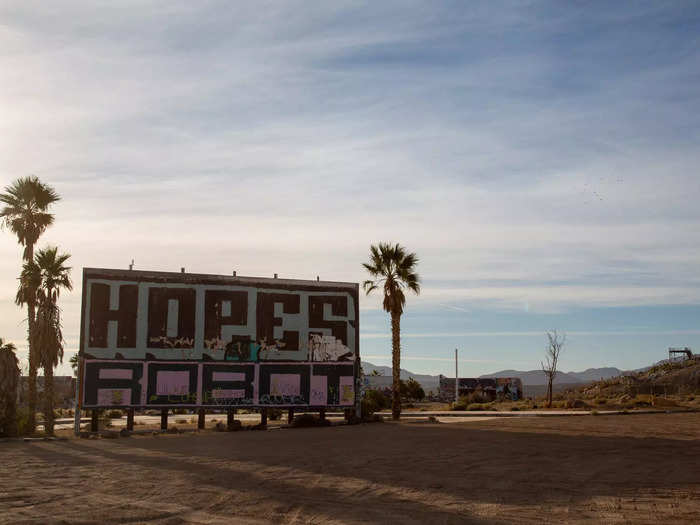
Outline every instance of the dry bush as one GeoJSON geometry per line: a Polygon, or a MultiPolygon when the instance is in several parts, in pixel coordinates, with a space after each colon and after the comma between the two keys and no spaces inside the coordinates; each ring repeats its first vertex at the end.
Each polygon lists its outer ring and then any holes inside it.
{"type": "Polygon", "coordinates": [[[657,407],[679,407],[678,403],[671,399],[660,397],[655,397],[652,402],[652,406],[657,407]]]}
{"type": "Polygon", "coordinates": [[[566,401],[565,408],[569,409],[580,408],[587,408],[590,406],[582,400],[573,398],[566,401]]]}

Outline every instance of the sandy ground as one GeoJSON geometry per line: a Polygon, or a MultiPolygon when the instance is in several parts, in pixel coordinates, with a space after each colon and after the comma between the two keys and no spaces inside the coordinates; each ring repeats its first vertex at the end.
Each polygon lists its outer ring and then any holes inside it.
{"type": "Polygon", "coordinates": [[[115,439],[20,442],[0,442],[0,523],[218,523],[492,523],[513,522],[700,523],[700,413],[680,414],[480,419],[449,424],[413,423],[390,423],[324,428],[148,436],[115,439]]]}

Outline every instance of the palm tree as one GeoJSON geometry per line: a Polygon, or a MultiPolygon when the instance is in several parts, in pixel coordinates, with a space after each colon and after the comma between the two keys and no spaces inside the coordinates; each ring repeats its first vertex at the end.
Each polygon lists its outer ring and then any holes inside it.
{"type": "Polygon", "coordinates": [[[15,354],[16,348],[14,344],[10,343],[6,343],[0,337],[0,435],[7,435],[12,436],[17,434],[16,402],[16,398],[20,375],[19,363],[15,354]]]}
{"type": "Polygon", "coordinates": [[[398,244],[393,245],[381,242],[377,245],[370,245],[370,262],[362,264],[373,279],[364,281],[363,287],[368,296],[376,288],[382,287],[384,292],[383,309],[391,315],[392,341],[392,416],[394,420],[398,420],[401,412],[400,389],[400,320],[406,301],[404,289],[412,290],[416,295],[420,293],[419,275],[415,272],[418,261],[416,253],[406,253],[405,248],[398,244]]]}
{"type": "Polygon", "coordinates": [[[79,369],[79,355],[80,354],[76,353],[74,355],[70,357],[69,362],[71,367],[73,371],[73,373],[76,378],[78,377],[79,369]]]}
{"type": "MultiPolygon", "coordinates": [[[[53,188],[44,184],[35,176],[31,176],[18,179],[5,188],[5,193],[0,194],[0,201],[5,205],[0,212],[0,224],[6,228],[17,237],[19,244],[24,246],[23,261],[34,261],[34,247],[40,236],[53,222],[54,216],[48,212],[49,206],[60,198],[53,188]]],[[[35,425],[36,403],[36,380],[38,364],[32,345],[32,335],[34,327],[36,305],[33,290],[27,295],[29,363],[28,403],[29,407],[28,423],[29,431],[33,432],[35,425]]]]}
{"type": "Polygon", "coordinates": [[[53,415],[54,405],[53,370],[63,358],[63,339],[58,300],[61,289],[72,290],[70,275],[71,268],[65,265],[71,254],[58,254],[58,247],[47,247],[38,251],[33,262],[24,264],[18,297],[22,295],[25,301],[30,289],[36,290],[35,300],[37,307],[32,345],[36,353],[37,363],[44,368],[44,405],[45,433],[53,434],[53,415]]]}

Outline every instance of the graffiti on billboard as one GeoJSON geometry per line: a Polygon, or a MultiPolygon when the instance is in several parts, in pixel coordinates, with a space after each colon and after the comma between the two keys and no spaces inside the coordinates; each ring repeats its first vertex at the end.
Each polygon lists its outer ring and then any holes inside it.
{"type": "Polygon", "coordinates": [[[350,406],[354,404],[355,381],[354,364],[340,363],[325,364],[315,363],[249,363],[241,364],[206,362],[179,361],[88,360],[84,364],[83,407],[113,407],[140,406],[144,407],[185,406],[197,407],[310,406],[350,406]]]}
{"type": "MultiPolygon", "coordinates": [[[[83,339],[82,352],[86,357],[101,358],[238,361],[247,362],[270,361],[353,361],[356,353],[357,335],[357,287],[352,283],[327,285],[313,281],[299,281],[313,284],[297,285],[281,280],[278,285],[273,279],[244,281],[240,278],[233,284],[208,283],[205,279],[188,279],[183,276],[182,281],[150,282],[144,277],[130,281],[113,277],[113,271],[107,275],[87,273],[85,278],[83,339]]],[[[118,277],[127,278],[140,272],[123,271],[118,277]]]]}
{"type": "Polygon", "coordinates": [[[81,334],[81,355],[84,361],[84,406],[227,405],[346,405],[354,402],[358,336],[358,286],[354,283],[334,283],[130,271],[85,269],[83,280],[83,316],[81,334]]]}

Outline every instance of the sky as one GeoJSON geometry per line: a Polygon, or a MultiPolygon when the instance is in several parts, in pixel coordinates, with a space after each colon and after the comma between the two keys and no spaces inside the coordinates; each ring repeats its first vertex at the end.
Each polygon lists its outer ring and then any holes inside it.
{"type": "MultiPolygon", "coordinates": [[[[664,358],[668,346],[700,346],[700,3],[679,1],[623,2],[145,2],[130,1],[52,2],[3,0],[0,4],[0,187],[33,173],[63,196],[54,209],[57,221],[38,241],[71,253],[75,290],[62,296],[66,358],[57,373],[69,373],[67,359],[78,349],[81,267],[127,268],[133,258],[136,269],[248,275],[361,282],[371,242],[398,241],[420,257],[421,296],[409,296],[402,324],[402,366],[417,373],[452,374],[454,347],[460,350],[460,376],[478,375],[504,369],[535,369],[544,355],[547,329],[568,334],[560,369],[567,371],[606,366],[633,370],[664,358]]],[[[15,343],[26,363],[25,313],[13,304],[22,250],[8,231],[0,231],[0,337],[15,343]]],[[[390,325],[378,295],[361,298],[360,354],[371,363],[390,365],[390,325]]]]}

